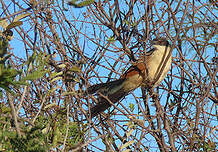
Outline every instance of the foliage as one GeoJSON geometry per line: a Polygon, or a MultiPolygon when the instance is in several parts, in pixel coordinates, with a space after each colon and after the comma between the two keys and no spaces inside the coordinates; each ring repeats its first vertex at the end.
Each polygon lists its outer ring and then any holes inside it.
{"type": "Polygon", "coordinates": [[[17,84],[18,83],[14,82],[14,78],[19,74],[19,71],[16,70],[11,68],[10,64],[8,64],[6,63],[8,59],[9,57],[10,59],[10,55],[6,55],[7,53],[8,39],[8,35],[0,35],[0,80],[1,80],[0,84],[0,88],[4,89],[8,91],[10,91],[10,87],[9,86],[11,85],[16,86],[17,84]]]}
{"type": "MultiPolygon", "coordinates": [[[[1,80],[0,84],[0,88],[4,89],[4,90],[9,92],[13,94],[11,86],[14,87],[18,88],[19,85],[23,85],[27,84],[24,82],[27,80],[35,80],[42,77],[46,73],[48,72],[44,70],[45,63],[49,60],[42,59],[44,58],[39,54],[37,57],[35,51],[28,61],[28,66],[30,65],[34,65],[33,63],[36,59],[37,65],[37,66],[30,67],[35,70],[31,73],[27,74],[24,78],[23,76],[20,81],[16,81],[16,79],[15,78],[23,72],[18,70],[17,70],[11,67],[11,65],[10,61],[8,61],[11,56],[7,51],[8,47],[8,41],[10,41],[13,34],[13,33],[11,30],[11,29],[16,27],[22,25],[22,22],[20,21],[15,21],[8,25],[5,22],[5,20],[2,20],[0,25],[4,25],[3,27],[6,25],[5,29],[0,36],[0,80],[1,80]]],[[[22,17],[18,17],[15,19],[18,19],[22,18],[26,16],[22,15],[22,17]]]]}
{"type": "MultiPolygon", "coordinates": [[[[66,122],[66,115],[62,113],[55,113],[50,116],[40,115],[37,120],[33,125],[29,123],[30,120],[26,121],[19,116],[19,128],[21,131],[21,136],[19,136],[15,128],[17,127],[15,123],[11,113],[13,108],[9,106],[3,102],[0,108],[1,113],[0,114],[1,118],[0,131],[0,151],[11,151],[42,152],[47,151],[51,148],[62,147],[65,136],[66,136],[66,149],[71,149],[78,143],[82,142],[83,133],[79,130],[79,126],[75,123],[71,122],[68,125],[66,122]],[[56,121],[50,118],[55,115],[56,121]]],[[[12,23],[8,25],[3,19],[0,24],[5,29],[0,36],[0,80],[1,96],[5,93],[16,96],[16,92],[11,91],[22,87],[19,85],[29,85],[28,81],[34,81],[41,78],[46,74],[50,73],[46,67],[50,68],[48,64],[49,62],[50,56],[36,51],[34,49],[33,53],[23,65],[21,70],[17,70],[10,65],[12,64],[9,60],[11,56],[8,52],[9,41],[11,41],[13,33],[11,29],[24,24],[20,21],[15,21],[25,17],[30,14],[22,14],[16,17],[12,23]],[[19,77],[19,80],[15,80],[19,77]]],[[[69,70],[75,72],[75,71],[79,72],[80,71],[77,67],[74,66],[69,70]]],[[[44,108],[49,110],[53,106],[48,106],[44,108]]],[[[53,73],[53,77],[57,76],[57,74],[53,73]]],[[[51,82],[57,81],[53,78],[51,82]]]]}
{"type": "Polygon", "coordinates": [[[29,124],[29,122],[21,118],[18,122],[23,125],[21,127],[22,131],[22,135],[20,138],[16,133],[13,122],[10,116],[10,108],[6,106],[6,105],[2,103],[0,109],[1,113],[1,117],[0,121],[2,122],[0,125],[0,145],[1,151],[27,151],[25,152],[42,151],[40,152],[47,151],[51,148],[61,147],[63,144],[65,136],[68,129],[68,133],[66,143],[66,149],[71,149],[75,147],[79,143],[83,142],[83,138],[84,132],[79,131],[86,128],[80,128],[77,123],[70,122],[69,127],[67,127],[66,118],[65,114],[56,113],[51,116],[46,117],[42,115],[37,118],[37,120],[33,126],[29,124]],[[51,118],[55,116],[55,121],[51,118]]]}
{"type": "Polygon", "coordinates": [[[68,0],[68,5],[71,5],[75,7],[75,8],[79,8],[90,5],[91,4],[95,1],[93,0],[81,0],[83,1],[75,0],[70,0],[69,2],[68,0]]]}

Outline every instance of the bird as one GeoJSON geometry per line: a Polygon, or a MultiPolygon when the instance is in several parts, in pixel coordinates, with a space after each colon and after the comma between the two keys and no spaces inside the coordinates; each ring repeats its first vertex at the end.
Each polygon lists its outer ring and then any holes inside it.
{"type": "Polygon", "coordinates": [[[145,86],[145,88],[154,88],[159,85],[161,81],[165,78],[167,74],[170,69],[172,61],[172,53],[171,46],[168,41],[164,36],[159,38],[153,39],[152,44],[152,49],[144,54],[146,55],[139,59],[122,74],[119,79],[103,83],[93,85],[87,88],[86,92],[89,94],[97,94],[98,98],[97,99],[97,104],[91,107],[89,112],[92,118],[96,116],[124,98],[126,96],[132,91],[141,86],[145,86]]]}

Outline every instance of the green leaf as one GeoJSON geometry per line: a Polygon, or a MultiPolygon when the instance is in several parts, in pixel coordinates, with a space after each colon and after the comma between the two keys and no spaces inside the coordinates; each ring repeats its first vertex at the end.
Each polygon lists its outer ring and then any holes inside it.
{"type": "Polygon", "coordinates": [[[53,142],[53,146],[56,147],[56,145],[57,145],[60,140],[61,142],[61,133],[58,127],[57,127],[55,131],[54,132],[53,142]]]}
{"type": "Polygon", "coordinates": [[[1,111],[1,113],[6,114],[11,112],[11,108],[7,107],[6,105],[2,104],[1,111]]]}
{"type": "Polygon", "coordinates": [[[81,71],[79,67],[73,65],[70,70],[70,71],[79,72],[81,71]]]}
{"type": "Polygon", "coordinates": [[[120,149],[121,150],[129,146],[134,143],[136,142],[133,140],[131,141],[130,141],[122,145],[120,149]]]}
{"type": "Polygon", "coordinates": [[[0,91],[0,99],[4,98],[3,97],[3,94],[1,89],[0,91]]]}
{"type": "Polygon", "coordinates": [[[59,72],[55,72],[51,73],[50,78],[53,78],[57,76],[63,75],[63,71],[59,72]]]}
{"type": "Polygon", "coordinates": [[[95,1],[93,0],[83,0],[80,2],[77,0],[72,0],[68,2],[68,5],[71,5],[75,7],[76,8],[80,8],[91,4],[95,1]]]}
{"type": "Polygon", "coordinates": [[[24,80],[22,81],[29,80],[35,80],[40,78],[44,76],[47,72],[48,71],[35,71],[29,74],[21,80],[24,80]]]}
{"type": "Polygon", "coordinates": [[[57,106],[57,104],[56,103],[52,103],[47,105],[43,108],[46,109],[48,109],[52,107],[57,106]]]}
{"type": "Polygon", "coordinates": [[[19,20],[31,15],[31,13],[24,13],[26,14],[21,14],[15,17],[13,22],[19,21],[19,20]]]}
{"type": "Polygon", "coordinates": [[[51,128],[49,124],[43,129],[42,128],[42,133],[45,134],[46,134],[50,131],[48,130],[51,130],[51,128]]]}
{"type": "Polygon", "coordinates": [[[77,78],[73,78],[74,81],[79,83],[80,81],[81,80],[77,78]]]}
{"type": "Polygon", "coordinates": [[[3,26],[1,27],[6,28],[8,25],[9,24],[6,19],[2,19],[4,20],[0,20],[0,26],[3,26]]]}
{"type": "Polygon", "coordinates": [[[14,28],[23,24],[23,22],[21,21],[15,21],[17,22],[13,22],[6,27],[6,31],[7,30],[14,28]]]}
{"type": "Polygon", "coordinates": [[[115,42],[116,40],[112,35],[111,37],[106,40],[109,41],[111,43],[115,42]]]}
{"type": "Polygon", "coordinates": [[[130,128],[135,124],[131,121],[128,121],[128,122],[123,125],[130,127],[128,128],[130,128]]]}
{"type": "Polygon", "coordinates": [[[125,150],[121,152],[130,152],[132,150],[129,149],[127,149],[125,150]]]}
{"type": "Polygon", "coordinates": [[[87,6],[93,3],[95,1],[93,0],[85,0],[80,3],[79,2],[77,6],[79,7],[82,7],[87,6]]]}
{"type": "Polygon", "coordinates": [[[65,68],[66,66],[66,64],[61,64],[57,66],[60,68],[65,68]]]}
{"type": "Polygon", "coordinates": [[[131,103],[130,102],[129,107],[131,112],[133,112],[134,111],[135,105],[131,103]]]}
{"type": "Polygon", "coordinates": [[[5,59],[1,58],[5,55],[6,55],[8,46],[8,40],[1,37],[0,38],[0,60],[1,64],[3,61],[1,61],[5,59]]]}
{"type": "Polygon", "coordinates": [[[126,133],[127,138],[133,133],[134,129],[132,129],[126,133]]]}
{"type": "Polygon", "coordinates": [[[59,90],[59,86],[58,86],[54,88],[51,88],[48,93],[48,96],[50,96],[50,94],[57,90],[58,88],[59,90]]]}
{"type": "Polygon", "coordinates": [[[51,83],[55,81],[60,80],[63,78],[61,77],[57,77],[53,79],[49,82],[51,83]]]}

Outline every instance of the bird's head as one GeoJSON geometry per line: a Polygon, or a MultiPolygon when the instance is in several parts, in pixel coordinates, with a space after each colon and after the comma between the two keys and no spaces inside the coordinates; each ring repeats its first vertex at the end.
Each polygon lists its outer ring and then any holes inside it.
{"type": "Polygon", "coordinates": [[[169,46],[169,43],[165,37],[163,37],[159,38],[153,39],[152,44],[153,45],[168,46],[169,46]]]}

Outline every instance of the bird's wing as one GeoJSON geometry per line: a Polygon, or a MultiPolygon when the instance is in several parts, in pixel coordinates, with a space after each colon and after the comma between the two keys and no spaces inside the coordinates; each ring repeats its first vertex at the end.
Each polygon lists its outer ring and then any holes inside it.
{"type": "Polygon", "coordinates": [[[146,52],[145,57],[142,58],[144,59],[139,59],[136,63],[129,67],[127,71],[122,75],[121,74],[121,78],[127,78],[132,76],[138,74],[144,77],[147,71],[147,64],[150,58],[150,57],[156,49],[157,48],[152,48],[150,51],[146,52]]]}
{"type": "Polygon", "coordinates": [[[98,90],[102,90],[106,89],[106,90],[110,89],[110,86],[117,85],[121,84],[124,80],[125,79],[119,79],[117,80],[116,80],[104,83],[97,84],[90,86],[87,90],[88,94],[92,94],[98,91],[98,90]]]}
{"type": "Polygon", "coordinates": [[[136,64],[129,67],[129,68],[122,76],[121,74],[121,78],[128,78],[133,76],[137,74],[139,75],[143,75],[145,71],[146,67],[146,64],[142,62],[140,62],[136,64]]]}

